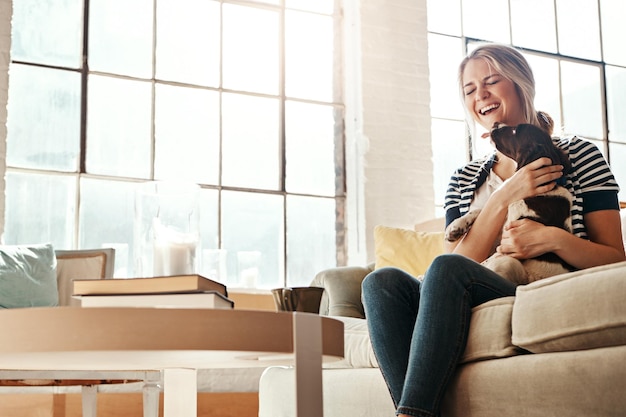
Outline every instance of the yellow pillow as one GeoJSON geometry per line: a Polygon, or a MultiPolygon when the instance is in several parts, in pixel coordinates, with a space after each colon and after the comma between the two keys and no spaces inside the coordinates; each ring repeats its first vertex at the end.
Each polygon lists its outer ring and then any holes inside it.
{"type": "Polygon", "coordinates": [[[374,231],[375,253],[375,269],[387,266],[393,266],[401,269],[414,276],[423,275],[428,267],[436,256],[444,253],[444,232],[418,232],[410,230],[388,227],[380,225],[375,227],[374,231]]]}

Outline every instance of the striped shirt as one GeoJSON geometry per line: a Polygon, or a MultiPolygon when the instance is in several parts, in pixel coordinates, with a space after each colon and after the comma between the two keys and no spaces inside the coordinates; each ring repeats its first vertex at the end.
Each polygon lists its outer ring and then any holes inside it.
{"type": "MultiPolygon", "coordinates": [[[[583,217],[585,213],[601,210],[612,209],[619,210],[619,204],[618,197],[619,187],[606,161],[597,146],[590,141],[574,136],[562,138],[553,138],[554,143],[569,156],[572,166],[570,173],[565,176],[565,186],[574,198],[571,211],[573,232],[577,237],[588,238],[583,217]]],[[[495,162],[496,157],[495,152],[490,156],[470,162],[458,170],[452,175],[446,194],[444,206],[446,217],[446,225],[468,212],[476,190],[484,184],[495,162]]]]}

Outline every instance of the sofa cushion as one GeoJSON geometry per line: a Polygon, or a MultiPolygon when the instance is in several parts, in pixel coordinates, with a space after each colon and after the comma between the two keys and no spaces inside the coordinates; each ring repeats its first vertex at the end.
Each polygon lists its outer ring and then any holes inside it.
{"type": "Polygon", "coordinates": [[[424,274],[434,258],[444,252],[444,232],[421,232],[378,225],[374,230],[375,256],[375,266],[377,269],[382,267],[391,266],[399,268],[414,276],[419,276],[424,274]]]}
{"type": "Polygon", "coordinates": [[[56,261],[54,249],[51,244],[38,244],[34,245],[0,245],[0,308],[14,308],[48,306],[58,306],[58,295],[56,275],[56,261]]]}
{"type": "Polygon", "coordinates": [[[569,351],[621,345],[626,344],[626,304],[623,299],[626,292],[626,262],[613,264],[592,268],[541,280],[525,286],[518,287],[512,317],[512,335],[513,343],[534,353],[569,351]]]}
{"type": "Polygon", "coordinates": [[[334,362],[328,362],[323,364],[323,368],[367,368],[378,367],[371,345],[367,324],[365,319],[350,317],[331,317],[344,323],[344,359],[334,362]]]}
{"type": "MultiPolygon", "coordinates": [[[[513,356],[524,352],[523,350],[513,345],[511,339],[511,316],[515,297],[505,297],[488,302],[473,308],[467,345],[460,363],[513,356]]],[[[379,367],[372,348],[366,321],[365,319],[349,317],[332,317],[344,323],[344,359],[336,362],[325,363],[323,368],[364,368],[379,367]]]]}
{"type": "Polygon", "coordinates": [[[470,324],[470,330],[465,350],[460,363],[464,363],[482,360],[513,356],[525,352],[512,343],[511,318],[515,297],[505,297],[492,300],[473,308],[470,324]]]}

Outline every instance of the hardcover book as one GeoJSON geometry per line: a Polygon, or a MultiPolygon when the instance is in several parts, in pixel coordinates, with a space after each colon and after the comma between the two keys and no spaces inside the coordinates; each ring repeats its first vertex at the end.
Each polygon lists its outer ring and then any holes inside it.
{"type": "Polygon", "coordinates": [[[207,292],[177,293],[147,294],[129,294],[87,295],[73,296],[81,301],[81,307],[143,307],[166,308],[203,308],[226,309],[232,309],[234,305],[233,301],[221,294],[215,291],[209,291],[207,292]]]}
{"type": "Polygon", "coordinates": [[[73,280],[73,295],[78,295],[145,294],[182,293],[197,293],[214,291],[228,298],[227,287],[221,283],[197,274],[185,275],[152,277],[140,278],[114,279],[86,280],[73,280]]]}

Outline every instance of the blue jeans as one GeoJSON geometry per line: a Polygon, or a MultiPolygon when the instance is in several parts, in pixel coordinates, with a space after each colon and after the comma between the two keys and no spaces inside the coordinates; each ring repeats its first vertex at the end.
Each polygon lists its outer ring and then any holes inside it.
{"type": "Polygon", "coordinates": [[[428,269],[422,282],[401,270],[394,268],[381,268],[369,274],[362,283],[364,306],[374,352],[398,413],[419,417],[439,416],[441,401],[466,345],[472,307],[490,300],[515,294],[515,285],[480,264],[460,255],[446,254],[436,258],[428,269]]]}

